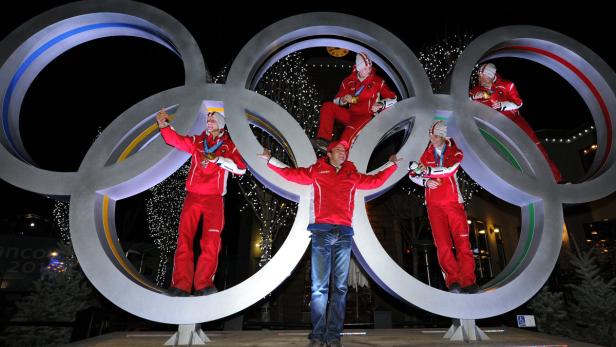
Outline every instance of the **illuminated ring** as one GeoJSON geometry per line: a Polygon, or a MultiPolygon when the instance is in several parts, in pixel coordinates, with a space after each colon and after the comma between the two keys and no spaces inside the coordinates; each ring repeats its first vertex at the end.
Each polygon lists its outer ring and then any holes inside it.
{"type": "MultiPolygon", "coordinates": [[[[90,261],[86,264],[80,259],[82,266],[87,273],[104,273],[106,277],[100,276],[90,277],[94,285],[117,305],[132,313],[148,319],[168,323],[184,324],[214,320],[228,316],[257,302],[271,292],[290,275],[294,266],[284,261],[273,261],[256,273],[236,286],[208,296],[196,297],[170,297],[157,293],[158,288],[153,288],[146,280],[136,281],[139,277],[139,273],[131,273],[131,268],[118,263],[118,257],[108,257],[114,261],[90,261]]],[[[113,222],[109,215],[113,215],[114,201],[122,197],[134,194],[148,187],[153,182],[158,182],[171,174],[188,158],[179,151],[172,151],[166,158],[130,181],[122,182],[108,188],[95,190],[87,189],[73,194],[71,202],[71,219],[78,226],[97,225],[99,235],[109,235],[114,241],[113,226],[105,225],[105,221],[113,222]]],[[[195,108],[190,105],[199,104],[206,98],[205,104],[221,99],[230,90],[222,85],[210,84],[188,90],[184,87],[164,92],[144,100],[125,112],[125,114],[146,114],[161,104],[179,103],[179,110],[189,104],[189,111],[195,113],[195,108]]],[[[86,156],[81,168],[93,175],[97,175],[94,169],[107,159],[112,160],[122,157],[123,152],[114,150],[109,144],[118,143],[130,129],[114,129],[115,123],[102,136],[108,136],[96,142],[86,156]]],[[[308,207],[304,202],[298,213],[295,229],[302,231],[302,235],[291,235],[275,256],[288,259],[297,256],[297,248],[305,249],[310,239],[302,237],[307,225],[307,213],[308,207]]],[[[91,237],[91,233],[80,233],[73,238],[74,243],[79,244],[84,254],[109,254],[108,242],[102,242],[91,237]]],[[[202,119],[186,132],[201,132],[205,123],[202,119]]],[[[89,188],[104,179],[105,173],[82,185],[89,188]]],[[[234,94],[245,99],[251,96],[248,90],[237,90],[234,94]]],[[[270,111],[278,106],[270,100],[261,97],[270,111]]],[[[148,118],[155,135],[158,131],[152,121],[153,113],[148,118]]],[[[141,156],[141,151],[126,160],[141,156]]],[[[158,139],[146,148],[162,142],[158,139]]],[[[284,122],[276,125],[284,127],[284,122]]],[[[181,114],[176,120],[181,121],[181,114]]],[[[118,125],[132,124],[127,122],[118,125]]]]}
{"type": "MultiPolygon", "coordinates": [[[[560,34],[536,27],[509,27],[494,30],[474,40],[459,58],[452,80],[452,96],[440,98],[438,110],[454,110],[447,115],[450,134],[465,153],[464,168],[471,177],[494,195],[521,207],[522,217],[522,228],[520,240],[510,263],[489,283],[484,286],[486,292],[459,298],[449,293],[433,290],[410,276],[393,261],[382,248],[373,247],[378,241],[370,227],[363,204],[356,204],[355,237],[356,255],[373,278],[391,294],[431,312],[446,316],[473,319],[484,318],[504,313],[521,305],[538,292],[547,279],[557,260],[562,241],[562,203],[587,202],[606,196],[615,190],[612,125],[614,121],[616,81],[613,70],[584,46],[560,34]],[[510,120],[494,110],[468,99],[468,85],[473,68],[478,61],[483,61],[496,56],[513,56],[531,59],[551,68],[570,82],[584,98],[592,113],[604,151],[598,153],[588,180],[579,184],[557,185],[545,160],[531,139],[510,120]]],[[[364,151],[377,145],[373,137],[373,143],[365,144],[364,151]]]]}
{"type": "MultiPolygon", "coordinates": [[[[616,74],[605,62],[589,49],[580,43],[559,33],[544,28],[529,26],[512,26],[495,29],[482,35],[469,44],[458,60],[452,75],[451,94],[459,103],[468,102],[468,82],[475,64],[479,62],[498,57],[515,57],[534,61],[552,70],[562,77],[576,89],[587,105],[593,118],[597,135],[598,146],[595,158],[584,181],[576,184],[556,185],[551,175],[539,177],[527,175],[507,178],[507,184],[514,190],[529,192],[535,191],[534,183],[538,178],[564,203],[582,203],[599,199],[607,195],[606,190],[614,189],[614,180],[616,169],[613,164],[616,160],[616,144],[614,140],[614,126],[616,122],[616,74]]],[[[469,140],[468,144],[462,144],[463,148],[471,151],[486,158],[484,167],[476,169],[468,165],[467,172],[481,175],[477,170],[488,170],[500,177],[511,176],[504,173],[502,165],[493,165],[494,161],[482,151],[486,146],[476,127],[472,116],[458,118],[457,123],[466,123],[461,127],[463,138],[469,140]]]]}
{"type": "MultiPolygon", "coordinates": [[[[523,303],[527,298],[516,300],[520,295],[515,296],[509,305],[492,305],[488,310],[476,304],[485,300],[484,296],[490,295],[495,303],[502,301],[503,295],[509,295],[512,291],[520,293],[512,285],[501,291],[501,295],[481,294],[469,298],[458,296],[429,287],[415,279],[398,266],[380,246],[369,223],[363,202],[363,194],[357,195],[354,225],[356,232],[354,239],[354,253],[376,281],[393,295],[431,312],[454,317],[471,318],[483,315],[497,315],[523,303]],[[472,312],[469,307],[480,308],[472,312]]],[[[314,28],[322,29],[335,37],[340,29],[346,36],[353,32],[353,17],[345,18],[344,26],[333,18],[322,21],[321,14],[295,16],[268,27],[249,42],[238,56],[230,71],[227,83],[244,89],[255,85],[254,79],[260,75],[259,66],[269,66],[268,56],[280,57],[274,47],[287,47],[291,42],[296,49],[310,47],[314,28]],[[277,27],[286,29],[281,34],[277,27]],[[327,30],[321,28],[328,26],[327,30]]],[[[413,117],[413,128],[410,136],[398,154],[406,159],[419,157],[425,148],[428,127],[437,113],[448,113],[457,107],[450,96],[431,97],[431,89],[424,84],[424,88],[413,88],[417,96],[402,101],[372,121],[363,129],[350,152],[350,160],[355,162],[360,170],[366,170],[369,155],[386,133],[398,124],[413,117]]],[[[254,138],[244,115],[255,102],[228,95],[225,103],[230,133],[254,174],[273,190],[293,200],[293,190],[288,186],[301,186],[288,182],[269,170],[256,156],[262,148],[254,138]]],[[[304,147],[284,146],[291,149],[291,155],[297,157],[305,151],[311,154],[310,146],[304,133],[296,132],[284,137],[296,141],[296,136],[301,136],[304,147]]],[[[374,191],[365,192],[367,198],[375,197],[406,174],[405,170],[399,170],[384,186],[374,191]]],[[[516,127],[512,127],[512,131],[517,132],[528,147],[534,148],[534,144],[516,127]]],[[[276,114],[261,114],[264,123],[270,123],[283,115],[276,114]]],[[[377,48],[383,58],[392,56],[388,46],[377,48]]],[[[367,45],[369,50],[374,50],[359,35],[350,39],[367,45]]],[[[421,69],[413,71],[417,79],[421,81],[425,73],[421,69]]],[[[313,160],[307,163],[296,161],[297,167],[312,164],[313,160]]],[[[368,42],[392,42],[392,40],[381,39],[368,42]]],[[[483,107],[482,112],[492,113],[496,111],[483,107]]],[[[561,214],[549,217],[556,222],[561,214]]],[[[410,52],[408,61],[414,62],[414,56],[410,52]]],[[[372,33],[379,32],[372,26],[368,32],[372,33]]],[[[358,27],[366,27],[366,23],[357,23],[358,27]]],[[[320,44],[332,45],[321,39],[320,44]]],[[[286,48],[285,54],[292,52],[286,48]]],[[[285,139],[278,138],[283,144],[285,139]]]]}
{"type": "MultiPolygon", "coordinates": [[[[186,161],[186,155],[165,145],[160,139],[156,140],[158,132],[152,112],[162,105],[179,104],[174,125],[181,132],[201,132],[205,123],[197,116],[204,100],[223,100],[224,87],[219,85],[206,85],[198,80],[189,80],[185,86],[172,89],[150,97],[132,107],[114,120],[97,139],[86,155],[78,171],[66,179],[69,183],[52,191],[56,195],[71,195],[70,219],[73,244],[82,268],[94,286],[110,300],[130,313],[159,322],[181,324],[215,320],[235,313],[257,302],[276,288],[291,272],[294,267],[284,262],[273,263],[237,286],[210,296],[194,298],[175,298],[160,294],[160,290],[139,275],[121,253],[114,226],[114,209],[116,200],[138,193],[167,177],[186,161]],[[93,237],[93,230],[99,237],[93,237]]],[[[26,165],[25,169],[19,167],[11,169],[26,177],[19,182],[24,188],[42,193],[50,193],[31,185],[43,181],[52,187],[57,174],[41,171],[35,179],[28,175],[30,171],[38,169],[26,165]]],[[[288,242],[278,253],[282,256],[286,252],[294,256],[298,248],[305,249],[310,239],[295,237],[302,244],[298,246],[288,242]]],[[[266,98],[266,105],[271,109],[279,106],[266,98]]],[[[2,177],[10,181],[11,173],[2,171],[2,177]]],[[[187,76],[200,76],[196,68],[194,73],[186,72],[187,76]]],[[[103,17],[109,18],[111,9],[107,8],[103,17]]],[[[244,95],[249,91],[237,91],[235,95],[244,95]]],[[[201,55],[188,59],[201,61],[201,55]]],[[[122,17],[121,13],[113,13],[113,17],[122,17]]],[[[300,203],[301,210],[309,209],[300,203]]],[[[189,35],[181,27],[183,35],[189,35]]],[[[299,228],[305,232],[306,225],[299,228]]],[[[297,217],[301,222],[301,211],[297,217]]],[[[191,54],[201,54],[195,50],[191,54]]],[[[287,124],[275,124],[282,127],[287,124]]]]}
{"type": "MultiPolygon", "coordinates": [[[[327,42],[352,49],[367,49],[384,54],[374,58],[392,78],[402,95],[412,97],[399,103],[364,128],[349,155],[361,171],[365,169],[371,150],[392,127],[413,117],[413,131],[399,153],[408,160],[419,156],[425,146],[427,129],[434,114],[443,113],[449,115],[451,131],[457,133],[463,150],[472,140],[463,137],[469,126],[464,115],[477,115],[484,135],[503,145],[524,174],[520,175],[490,150],[467,154],[467,159],[484,153],[476,166],[497,163],[495,171],[504,175],[484,182],[490,189],[492,180],[511,182],[505,186],[517,188],[516,203],[525,206],[522,215],[525,227],[517,252],[525,255],[485,293],[469,296],[458,296],[431,288],[413,278],[396,265],[388,265],[391,259],[378,244],[365,213],[364,196],[374,197],[405,175],[405,170],[399,169],[383,188],[358,194],[355,215],[355,253],[376,281],[394,295],[434,313],[461,318],[481,318],[505,312],[525,302],[524,294],[514,294],[537,271],[547,272],[527,293],[534,294],[542,285],[558,255],[562,222],[561,202],[552,191],[534,197],[521,188],[532,187],[530,171],[536,178],[549,176],[549,169],[534,145],[513,123],[495,124],[495,110],[468,102],[465,97],[433,96],[425,75],[413,54],[392,35],[378,26],[355,17],[324,13],[295,16],[272,25],[256,36],[242,51],[232,67],[226,86],[203,85],[207,73],[196,45],[185,29],[157,9],[134,3],[122,3],[116,7],[88,1],[69,5],[47,12],[30,22],[42,21],[50,15],[53,25],[72,25],[69,19],[62,21],[60,13],[76,13],[76,18],[95,17],[106,11],[102,17],[133,20],[151,25],[152,32],[166,35],[143,34],[146,38],[174,47],[164,37],[189,37],[190,49],[178,50],[183,58],[198,63],[190,66],[185,62],[186,76],[196,77],[184,86],[160,93],[141,102],[125,112],[109,126],[90,149],[77,173],[58,173],[35,169],[12,155],[28,160],[20,140],[15,142],[19,107],[28,84],[25,79],[15,84],[22,94],[11,92],[8,97],[7,118],[0,156],[12,161],[0,173],[10,183],[42,194],[71,195],[71,226],[75,248],[85,272],[96,287],[109,299],[127,311],[145,318],[166,323],[191,323],[222,318],[249,306],[265,296],[290,275],[309,243],[307,230],[310,189],[281,180],[255,159],[261,148],[252,135],[246,119],[272,132],[284,144],[297,166],[311,165],[315,158],[302,129],[288,114],[273,102],[249,90],[275,58],[300,49],[322,45],[327,42]],[[178,168],[187,157],[155,140],[156,129],[151,113],[163,104],[179,104],[176,125],[180,133],[203,129],[196,116],[204,101],[224,101],[230,133],[255,175],[278,192],[299,202],[297,218],[285,243],[265,267],[239,285],[210,296],[195,298],[170,298],[157,293],[158,289],[140,278],[119,253],[112,216],[114,201],[141,191],[158,182],[178,168]],[[91,238],[92,222],[96,225],[98,240],[91,238]],[[344,43],[348,37],[364,45],[344,43]],[[333,39],[318,37],[322,35],[339,36],[333,39]],[[136,17],[146,11],[143,22],[136,17]],[[162,20],[164,31],[155,24],[162,20]]],[[[2,43],[1,56],[4,62],[20,47],[13,42],[26,42],[38,30],[21,37],[18,30],[2,43]]],[[[1,91],[6,96],[11,87],[7,76],[15,76],[18,70],[9,63],[2,67],[1,91]]],[[[603,177],[614,172],[597,165],[603,177]]],[[[116,30],[135,31],[134,25],[116,30]]],[[[615,189],[609,184],[604,196],[615,189]]],[[[612,163],[609,154],[603,162],[612,163]]]]}
{"type": "Polygon", "coordinates": [[[189,323],[203,321],[193,314],[200,309],[189,300],[183,300],[179,305],[176,299],[159,294],[160,290],[141,277],[120,253],[113,218],[113,201],[143,190],[167,177],[186,161],[187,157],[162,143],[160,139],[152,142],[158,133],[152,112],[162,105],[170,105],[179,100],[184,103],[176,114],[176,125],[180,131],[203,129],[203,121],[193,128],[198,119],[198,109],[207,91],[203,84],[208,75],[198,46],[183,26],[160,10],[146,5],[130,2],[100,5],[99,1],[86,1],[56,8],[29,21],[6,38],[0,46],[0,55],[4,62],[1,72],[0,87],[3,97],[3,120],[1,158],[3,165],[0,172],[2,178],[15,185],[38,193],[61,196],[71,196],[71,229],[73,245],[83,270],[95,286],[109,299],[127,311],[145,318],[170,323],[189,323]],[[161,44],[175,52],[183,59],[186,79],[185,86],[176,88],[147,99],[125,112],[107,127],[92,147],[77,172],[54,172],[37,168],[32,165],[19,137],[18,118],[23,96],[38,73],[59,54],[79,44],[98,38],[119,35],[142,37],[161,44]]]}
{"type": "Polygon", "coordinates": [[[16,186],[46,195],[58,196],[69,195],[79,175],[74,172],[55,172],[35,167],[24,147],[19,132],[19,115],[24,95],[34,79],[45,66],[62,53],[80,44],[99,38],[113,36],[130,36],[141,37],[158,43],[170,49],[184,60],[185,85],[202,85],[208,75],[198,46],[188,31],[176,20],[154,7],[129,1],[115,2],[102,2],[94,0],[89,0],[61,6],[41,14],[18,28],[4,39],[0,48],[1,75],[0,86],[2,121],[0,132],[0,159],[3,164],[3,179],[16,186]]]}
{"type": "MultiPolygon", "coordinates": [[[[488,189],[505,200],[522,207],[523,234],[513,259],[507,268],[486,286],[487,292],[471,296],[461,297],[442,291],[436,291],[410,276],[395,263],[381,247],[374,247],[378,242],[370,226],[364,204],[356,203],[354,226],[356,230],[355,243],[355,254],[374,279],[391,294],[432,312],[447,316],[465,318],[481,318],[502,314],[524,303],[541,288],[556,261],[560,247],[563,219],[560,201],[554,197],[553,192],[542,190],[545,182],[551,179],[551,171],[535,144],[514,123],[503,117],[496,111],[468,100],[468,86],[462,99],[436,97],[431,100],[427,97],[407,99],[391,109],[388,117],[379,117],[363,129],[350,154],[350,160],[355,162],[360,170],[367,167],[368,156],[386,131],[398,122],[405,121],[403,114],[412,115],[417,119],[429,119],[440,112],[448,114],[452,133],[461,135],[457,123],[458,119],[462,130],[469,126],[462,115],[473,114],[483,123],[479,128],[474,124],[477,137],[484,146],[471,154],[470,164],[492,162],[501,176],[474,175],[480,183],[489,182],[488,189]],[[532,189],[511,191],[509,181],[532,189]],[[417,109],[402,111],[403,105],[416,104],[417,109]],[[491,146],[500,147],[500,154],[492,150],[491,146]],[[479,156],[485,156],[488,160],[479,160],[479,156]]],[[[282,46],[299,38],[285,32],[284,39],[264,38],[261,32],[251,43],[262,49],[248,50],[236,60],[237,70],[232,69],[227,83],[243,87],[254,86],[253,77],[259,75],[260,70],[254,66],[267,65],[266,55],[258,52],[272,52],[274,45],[282,46]]],[[[237,127],[230,125],[231,133],[243,138],[250,137],[248,125],[240,115],[247,110],[230,103],[234,100],[227,100],[227,111],[244,124],[237,127]]],[[[306,17],[299,20],[295,17],[288,22],[300,23],[302,38],[310,37],[310,29],[324,23],[306,23],[306,17]]],[[[238,147],[242,153],[261,148],[256,142],[238,147]]],[[[283,195],[289,192],[266,179],[266,184],[283,195]]],[[[250,168],[260,177],[268,175],[267,171],[255,166],[255,162],[250,168]]],[[[402,148],[409,144],[419,132],[414,130],[410,139],[402,148]]],[[[380,48],[382,55],[387,56],[387,48],[380,48]]],[[[279,33],[270,27],[265,33],[279,33]]],[[[366,198],[372,197],[374,192],[365,192],[366,198]]],[[[327,21],[333,28],[337,22],[327,21]]],[[[468,139],[462,138],[461,143],[465,144],[468,139]]],[[[302,47],[300,42],[296,47],[302,47]]]]}
{"type": "MultiPolygon", "coordinates": [[[[485,292],[472,295],[459,295],[435,289],[414,278],[398,265],[381,246],[371,227],[364,204],[356,202],[354,223],[355,235],[354,254],[374,280],[391,295],[428,311],[444,316],[469,319],[477,319],[498,315],[520,306],[539,290],[549,275],[558,255],[561,245],[560,240],[563,222],[561,204],[557,201],[542,202],[535,196],[535,201],[522,208],[522,234],[516,252],[524,255],[523,261],[517,262],[512,258],[512,262],[497,277],[495,282],[484,286],[485,292]],[[537,271],[547,269],[545,272],[537,271]]],[[[501,128],[497,129],[487,120],[481,126],[483,135],[500,145],[514,163],[522,170],[550,175],[549,168],[533,142],[512,122],[500,124],[501,128]],[[531,167],[529,163],[541,163],[536,167],[531,167]],[[515,139],[515,146],[511,146],[510,139],[515,139]]],[[[494,110],[479,104],[474,105],[468,104],[458,105],[450,96],[434,95],[433,101],[440,116],[448,119],[448,133],[458,140],[460,137],[456,122],[456,113],[443,111],[457,109],[460,116],[474,111],[483,119],[495,119],[494,110]]],[[[363,148],[373,148],[378,140],[367,134],[363,139],[363,148]]],[[[474,163],[476,154],[465,152],[464,164],[474,163]]],[[[505,196],[506,201],[516,203],[509,196],[505,196]]],[[[486,179],[501,180],[497,177],[490,176],[486,179]]],[[[367,157],[360,166],[367,166],[367,157]]],[[[482,183],[486,180],[484,176],[478,183],[482,183]]],[[[367,126],[362,132],[371,130],[367,126]]],[[[362,194],[358,194],[358,199],[362,199],[362,194]]]]}
{"type": "MultiPolygon", "coordinates": [[[[401,94],[408,96],[417,96],[427,100],[432,94],[432,90],[423,68],[413,53],[396,37],[378,25],[357,17],[334,13],[308,13],[287,18],[271,25],[259,33],[245,45],[238,55],[230,69],[225,85],[240,89],[253,88],[265,69],[283,56],[299,50],[322,46],[335,46],[355,50],[361,50],[380,53],[370,55],[394,81],[401,94]]],[[[309,188],[285,180],[267,167],[263,160],[256,156],[262,152],[262,147],[254,137],[245,113],[252,114],[265,125],[279,122],[280,118],[288,117],[292,123],[297,124],[289,114],[281,109],[275,114],[265,112],[254,112],[253,106],[261,96],[255,93],[252,98],[245,100],[236,96],[232,93],[227,93],[225,101],[227,124],[231,137],[253,173],[271,189],[292,200],[297,201],[298,192],[309,188]]],[[[308,138],[299,126],[294,125],[292,133],[290,129],[274,127],[279,132],[271,134],[288,149],[297,166],[308,166],[314,163],[316,159],[308,138]],[[295,144],[289,145],[292,140],[295,144]]],[[[371,123],[385,122],[403,109],[405,100],[375,118],[371,123]]],[[[411,155],[419,153],[416,148],[425,146],[422,139],[415,139],[412,146],[409,141],[400,154],[411,155]]],[[[387,190],[407,172],[401,169],[389,180],[387,185],[374,190],[375,194],[387,190]]],[[[431,118],[423,117],[421,126],[427,130],[431,122],[431,118]]],[[[377,134],[373,134],[380,138],[390,129],[383,129],[377,134]]]]}

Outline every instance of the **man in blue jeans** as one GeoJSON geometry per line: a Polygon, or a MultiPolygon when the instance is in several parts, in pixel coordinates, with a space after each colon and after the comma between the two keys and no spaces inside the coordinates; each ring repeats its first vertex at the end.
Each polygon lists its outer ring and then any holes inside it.
{"type": "Polygon", "coordinates": [[[312,224],[308,226],[312,234],[311,252],[311,314],[313,329],[309,337],[312,341],[308,346],[320,346],[325,341],[328,346],[337,346],[343,327],[345,313],[348,275],[353,233],[352,227],[342,225],[324,224],[312,224]],[[329,294],[330,280],[331,273],[333,273],[332,280],[332,293],[329,294]],[[328,293],[330,304],[327,308],[328,298],[328,293]]]}
{"type": "Polygon", "coordinates": [[[327,148],[327,155],[318,159],[316,163],[306,168],[291,168],[271,156],[271,152],[267,149],[259,156],[267,160],[267,166],[286,179],[299,184],[312,185],[314,189],[311,218],[308,228],[312,233],[311,314],[313,329],[309,337],[311,347],[322,346],[336,347],[341,346],[340,335],[343,329],[346,303],[347,282],[353,233],[352,222],[356,189],[373,189],[382,185],[395,171],[400,160],[394,154],[376,175],[360,174],[353,163],[347,160],[349,145],[347,141],[334,141],[327,148]],[[332,286],[333,293],[329,296],[330,275],[333,281],[332,286]]]}

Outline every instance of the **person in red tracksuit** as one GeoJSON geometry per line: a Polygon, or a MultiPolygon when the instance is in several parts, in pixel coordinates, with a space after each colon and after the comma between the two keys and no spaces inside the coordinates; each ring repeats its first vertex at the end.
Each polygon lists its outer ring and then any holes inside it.
{"type": "Polygon", "coordinates": [[[536,145],[546,159],[557,182],[562,182],[562,176],[559,169],[551,159],[530,125],[520,114],[519,109],[523,103],[513,82],[503,79],[497,74],[495,65],[491,63],[487,63],[480,66],[478,70],[478,84],[473,87],[469,92],[469,97],[473,100],[479,102],[497,110],[511,120],[527,134],[536,145]]]}
{"type": "Polygon", "coordinates": [[[179,135],[168,123],[169,115],[162,109],[156,116],[162,137],[167,144],[191,154],[191,164],[186,183],[186,195],[180,216],[177,246],[175,254],[171,287],[167,293],[173,296],[189,296],[194,286],[194,295],[207,295],[217,292],[213,282],[217,267],[221,240],[220,236],[224,225],[224,206],[223,197],[226,192],[227,177],[229,173],[240,175],[245,173],[246,167],[235,146],[224,129],[225,123],[224,116],[217,112],[207,113],[207,130],[200,135],[187,136],[179,135]],[[200,242],[201,253],[195,267],[194,262],[193,243],[199,221],[202,217],[202,236],[200,242]]]}
{"type": "Polygon", "coordinates": [[[461,194],[456,176],[456,172],[463,158],[463,153],[452,140],[446,137],[446,126],[444,121],[438,120],[429,129],[430,143],[420,158],[419,163],[411,162],[409,176],[412,181],[425,187],[425,199],[430,223],[437,252],[437,257],[446,281],[446,285],[450,292],[459,293],[474,293],[479,289],[475,282],[475,263],[469,239],[469,228],[461,194]],[[452,246],[455,246],[455,256],[452,250],[452,246]]]}
{"type": "Polygon", "coordinates": [[[351,145],[361,129],[371,120],[374,115],[395,103],[397,98],[396,94],[390,89],[382,78],[376,75],[371,61],[366,53],[361,52],[356,55],[356,63],[351,74],[342,81],[340,88],[333,101],[323,103],[320,113],[319,127],[316,138],[311,140],[314,146],[324,150],[332,139],[335,121],[346,125],[339,140],[345,141],[351,145]]]}
{"type": "Polygon", "coordinates": [[[376,175],[360,174],[353,163],[346,160],[349,144],[345,141],[334,141],[327,147],[327,155],[318,159],[316,163],[306,168],[291,168],[272,157],[268,148],[259,156],[269,161],[267,166],[287,180],[305,185],[313,185],[313,199],[311,209],[310,223],[308,229],[311,233],[311,315],[313,329],[309,336],[310,342],[307,346],[341,346],[340,337],[344,323],[348,275],[353,233],[352,222],[355,199],[355,192],[359,189],[373,189],[382,185],[396,171],[398,159],[394,153],[376,175]],[[332,292],[330,295],[330,273],[332,278],[332,292]]]}

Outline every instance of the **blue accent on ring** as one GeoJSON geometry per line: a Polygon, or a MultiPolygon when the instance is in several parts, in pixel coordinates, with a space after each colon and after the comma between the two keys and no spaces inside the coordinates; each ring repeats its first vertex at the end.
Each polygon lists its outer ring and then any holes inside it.
{"type": "Polygon", "coordinates": [[[8,114],[9,114],[10,102],[12,95],[18,82],[30,65],[46,51],[58,43],[71,37],[87,31],[109,28],[127,28],[136,29],[148,33],[157,37],[169,45],[173,50],[176,55],[180,55],[177,49],[170,40],[163,36],[158,32],[146,27],[124,23],[99,23],[85,26],[73,29],[57,36],[47,42],[40,47],[26,58],[16,72],[11,80],[4,96],[4,100],[2,112],[2,122],[3,130],[6,135],[8,141],[12,148],[14,153],[18,155],[22,160],[27,161],[16,148],[13,138],[10,132],[8,114]]]}

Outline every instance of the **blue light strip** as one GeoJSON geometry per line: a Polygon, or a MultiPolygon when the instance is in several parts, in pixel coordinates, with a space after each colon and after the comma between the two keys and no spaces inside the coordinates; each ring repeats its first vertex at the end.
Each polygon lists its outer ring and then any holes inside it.
{"type": "Polygon", "coordinates": [[[101,29],[116,28],[126,28],[135,29],[155,36],[167,43],[171,47],[175,54],[180,55],[174,44],[158,32],[154,31],[149,28],[132,24],[122,23],[100,23],[85,26],[73,29],[57,36],[47,42],[40,47],[26,58],[16,72],[11,80],[4,96],[4,100],[2,112],[2,122],[3,130],[14,153],[18,155],[22,160],[27,161],[16,148],[13,138],[10,132],[9,123],[9,111],[11,98],[19,81],[26,71],[34,61],[45,53],[49,49],[62,41],[79,34],[89,31],[101,29]]]}

